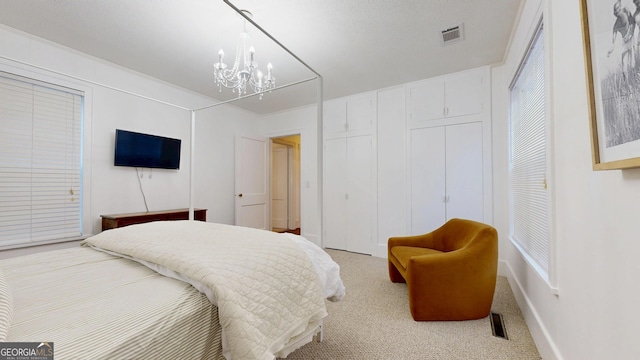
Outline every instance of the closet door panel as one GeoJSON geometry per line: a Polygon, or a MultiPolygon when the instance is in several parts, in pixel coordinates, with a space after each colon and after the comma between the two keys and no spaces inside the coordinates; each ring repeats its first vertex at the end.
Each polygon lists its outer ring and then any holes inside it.
{"type": "Polygon", "coordinates": [[[445,127],[439,127],[414,129],[410,131],[410,200],[411,207],[410,234],[421,234],[429,232],[444,224],[445,218],[444,202],[445,198],[445,127]]]}
{"type": "Polygon", "coordinates": [[[349,251],[367,254],[371,254],[372,225],[371,220],[371,216],[374,206],[372,202],[372,141],[371,136],[359,136],[347,138],[347,170],[346,168],[348,193],[347,206],[347,245],[346,249],[349,251]]]}
{"type": "Polygon", "coordinates": [[[365,94],[363,95],[358,95],[348,99],[347,104],[347,131],[351,133],[356,132],[371,131],[373,122],[376,118],[376,100],[374,96],[376,94],[365,94]]]}
{"type": "Polygon", "coordinates": [[[344,134],[346,131],[347,124],[346,111],[346,102],[341,99],[325,102],[323,110],[323,120],[324,134],[329,135],[344,134]]]}
{"type": "Polygon", "coordinates": [[[415,121],[439,119],[444,117],[444,106],[445,102],[444,81],[440,79],[433,79],[408,88],[407,111],[410,120],[415,121]]]}
{"type": "Polygon", "coordinates": [[[447,199],[446,214],[447,220],[454,218],[464,218],[484,222],[483,205],[483,157],[482,126],[480,122],[446,126],[446,185],[447,199]]]}
{"type": "Polygon", "coordinates": [[[325,140],[324,159],[324,228],[325,230],[323,243],[325,247],[343,250],[347,248],[347,230],[346,177],[347,170],[346,157],[346,138],[325,140]]]}
{"type": "Polygon", "coordinates": [[[446,117],[452,117],[482,113],[482,77],[473,71],[472,73],[465,73],[454,75],[447,79],[445,86],[446,112],[446,117]]]}

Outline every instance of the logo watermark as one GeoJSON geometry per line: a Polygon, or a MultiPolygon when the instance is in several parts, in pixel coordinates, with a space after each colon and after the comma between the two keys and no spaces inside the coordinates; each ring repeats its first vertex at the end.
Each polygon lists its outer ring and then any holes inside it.
{"type": "Polygon", "coordinates": [[[53,342],[0,342],[0,360],[54,360],[54,346],[53,342]]]}

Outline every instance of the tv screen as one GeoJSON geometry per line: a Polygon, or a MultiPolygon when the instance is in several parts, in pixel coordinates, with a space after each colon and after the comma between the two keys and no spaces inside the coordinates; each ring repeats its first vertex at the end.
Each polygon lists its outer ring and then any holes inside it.
{"type": "Polygon", "coordinates": [[[179,169],[180,159],[181,140],[158,136],[116,129],[115,140],[115,147],[114,166],[121,166],[173,169],[179,169]]]}

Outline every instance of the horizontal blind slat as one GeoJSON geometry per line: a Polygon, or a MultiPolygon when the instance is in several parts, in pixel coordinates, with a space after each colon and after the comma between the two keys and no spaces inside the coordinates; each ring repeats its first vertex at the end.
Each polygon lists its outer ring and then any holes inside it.
{"type": "Polygon", "coordinates": [[[81,156],[82,94],[65,92],[63,87],[52,88],[45,83],[12,75],[5,77],[0,72],[0,125],[2,129],[0,137],[0,245],[10,245],[38,241],[64,239],[81,235],[81,156]]]}
{"type": "Polygon", "coordinates": [[[510,158],[512,237],[543,270],[548,271],[549,238],[548,213],[549,200],[546,188],[547,167],[546,156],[546,123],[544,89],[544,68],[543,33],[541,28],[536,36],[510,91],[510,158]]]}

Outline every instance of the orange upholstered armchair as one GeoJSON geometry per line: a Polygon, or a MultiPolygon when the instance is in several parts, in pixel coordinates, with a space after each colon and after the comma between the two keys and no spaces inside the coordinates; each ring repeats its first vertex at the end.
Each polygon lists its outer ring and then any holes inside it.
{"type": "Polygon", "coordinates": [[[413,319],[417,321],[436,320],[465,320],[482,318],[489,315],[495,289],[497,272],[498,244],[497,231],[491,226],[470,220],[458,219],[451,219],[441,227],[428,234],[403,237],[393,237],[388,240],[388,257],[389,275],[392,282],[407,282],[410,309],[413,319]]]}

